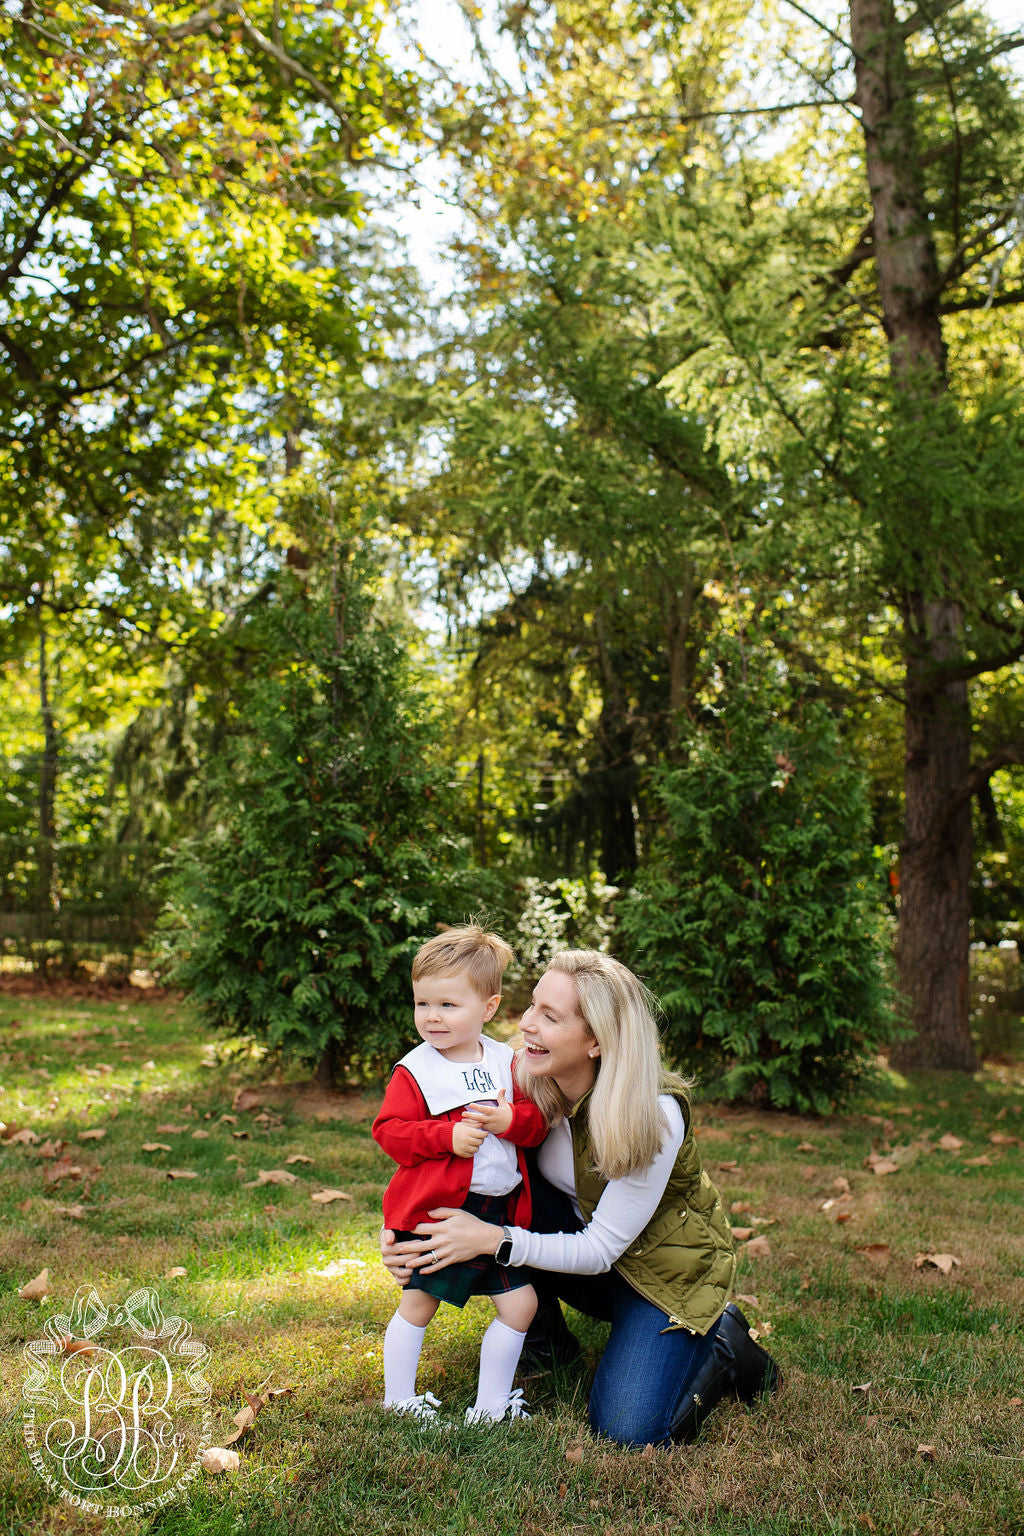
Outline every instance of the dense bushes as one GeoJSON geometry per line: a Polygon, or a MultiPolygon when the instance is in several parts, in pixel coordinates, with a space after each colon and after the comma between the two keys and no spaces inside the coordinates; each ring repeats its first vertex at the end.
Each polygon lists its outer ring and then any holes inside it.
{"type": "Polygon", "coordinates": [[[821,703],[791,704],[783,714],[781,698],[738,688],[717,718],[690,732],[683,743],[684,764],[662,772],[658,782],[666,825],[622,912],[625,955],[661,997],[666,1013],[666,1043],[679,1062],[726,1096],[822,1112],[844,1098],[894,1031],[893,1001],[885,976],[886,935],[879,874],[871,866],[868,806],[860,773],[845,755],[834,720],[821,703]]]}

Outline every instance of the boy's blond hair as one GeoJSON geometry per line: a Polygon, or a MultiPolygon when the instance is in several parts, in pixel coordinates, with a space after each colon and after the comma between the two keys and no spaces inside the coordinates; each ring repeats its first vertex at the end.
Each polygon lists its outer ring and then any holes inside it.
{"type": "Polygon", "coordinates": [[[483,1000],[501,993],[503,972],[514,959],[514,953],[508,944],[496,934],[488,931],[474,921],[462,926],[448,928],[424,944],[417,953],[412,964],[412,982],[428,976],[444,976],[465,973],[475,991],[483,1000]]]}

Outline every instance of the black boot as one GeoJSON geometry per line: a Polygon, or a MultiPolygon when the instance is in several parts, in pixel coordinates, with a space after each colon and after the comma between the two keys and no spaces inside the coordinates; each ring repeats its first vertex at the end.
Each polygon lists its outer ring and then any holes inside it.
{"type": "Polygon", "coordinates": [[[582,1355],[578,1340],[568,1329],[560,1302],[555,1296],[546,1297],[542,1295],[539,1300],[537,1312],[528,1330],[519,1363],[518,1374],[527,1380],[556,1368],[565,1368],[576,1364],[582,1355]]]}
{"type": "Polygon", "coordinates": [[[672,1438],[680,1443],[693,1440],[712,1411],[725,1396],[733,1394],[749,1404],[764,1393],[777,1390],[783,1380],[775,1362],[750,1336],[747,1321],[735,1304],[730,1303],[722,1314],[717,1333],[710,1350],[691,1383],[672,1429],[672,1438]]]}

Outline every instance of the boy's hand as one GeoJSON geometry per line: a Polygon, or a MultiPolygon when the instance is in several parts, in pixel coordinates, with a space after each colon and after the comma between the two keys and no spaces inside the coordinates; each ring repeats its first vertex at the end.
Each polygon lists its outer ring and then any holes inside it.
{"type": "Polygon", "coordinates": [[[458,1121],[453,1127],[453,1150],[456,1155],[461,1157],[472,1158],[485,1139],[487,1132],[483,1127],[458,1121]]]}
{"type": "Polygon", "coordinates": [[[482,1127],[485,1132],[502,1135],[510,1129],[513,1119],[512,1106],[507,1103],[505,1089],[500,1089],[498,1095],[498,1102],[496,1106],[480,1104],[464,1111],[462,1124],[468,1123],[482,1127]]]}

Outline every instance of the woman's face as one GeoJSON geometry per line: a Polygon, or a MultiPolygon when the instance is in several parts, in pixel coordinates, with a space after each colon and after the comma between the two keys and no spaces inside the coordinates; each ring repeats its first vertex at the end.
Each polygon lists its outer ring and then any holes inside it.
{"type": "Polygon", "coordinates": [[[531,1076],[553,1078],[568,1098],[575,1102],[593,1085],[599,1048],[594,1037],[578,1011],[578,999],[574,982],[566,973],[550,970],[541,977],[533,993],[533,999],[523,1016],[521,1028],[526,1046],[521,1059],[531,1076]]]}

